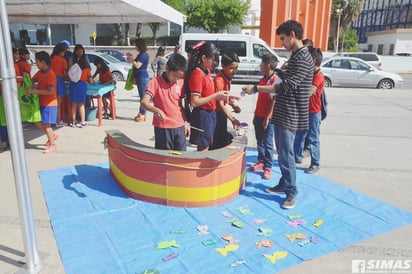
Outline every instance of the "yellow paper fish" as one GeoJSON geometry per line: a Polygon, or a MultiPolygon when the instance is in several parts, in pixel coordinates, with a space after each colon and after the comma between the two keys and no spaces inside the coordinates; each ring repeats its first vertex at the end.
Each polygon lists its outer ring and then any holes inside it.
{"type": "Polygon", "coordinates": [[[285,258],[287,256],[287,252],[285,251],[276,251],[278,252],[274,252],[272,255],[268,254],[263,254],[264,257],[268,259],[269,259],[269,261],[273,264],[275,264],[277,260],[285,258]]]}
{"type": "Polygon", "coordinates": [[[233,244],[228,244],[223,248],[216,248],[215,250],[221,254],[222,256],[226,256],[228,252],[231,252],[237,250],[239,247],[239,245],[233,244]]]}
{"type": "Polygon", "coordinates": [[[288,241],[293,242],[297,239],[304,239],[306,238],[306,234],[300,233],[295,233],[293,234],[285,234],[285,236],[290,240],[288,241]]]}
{"type": "Polygon", "coordinates": [[[313,225],[316,227],[321,227],[319,226],[323,225],[324,221],[323,223],[323,220],[317,220],[313,225]]]}
{"type": "Polygon", "coordinates": [[[169,241],[164,241],[157,244],[156,249],[163,249],[171,247],[176,247],[176,248],[180,247],[180,245],[176,243],[176,240],[173,240],[169,241]]]}

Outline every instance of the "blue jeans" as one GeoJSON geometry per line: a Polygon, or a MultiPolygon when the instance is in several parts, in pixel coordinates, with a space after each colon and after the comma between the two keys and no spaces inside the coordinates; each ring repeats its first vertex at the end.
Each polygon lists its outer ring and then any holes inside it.
{"type": "MultiPolygon", "coordinates": [[[[138,92],[139,94],[140,100],[142,100],[144,95],[146,91],[147,86],[149,82],[149,78],[147,77],[143,77],[141,78],[137,78],[136,80],[138,92]]],[[[144,109],[140,104],[139,113],[146,115],[146,109],[144,109]]]]}
{"type": "Polygon", "coordinates": [[[321,116],[321,112],[316,113],[309,113],[309,130],[299,131],[297,133],[294,146],[295,152],[295,161],[302,161],[303,157],[304,144],[306,135],[308,135],[311,160],[310,167],[319,167],[320,163],[320,132],[321,116]]]}
{"type": "Polygon", "coordinates": [[[278,152],[278,159],[280,170],[282,175],[279,182],[279,185],[282,186],[287,197],[295,197],[298,193],[296,185],[296,167],[294,153],[294,144],[296,133],[296,131],[289,129],[276,125],[275,138],[276,148],[278,152]]]}
{"type": "Polygon", "coordinates": [[[321,112],[317,112],[319,113],[310,113],[309,116],[309,129],[308,134],[310,151],[311,161],[311,167],[319,167],[320,163],[320,134],[321,116],[321,112]]]}
{"type": "Polygon", "coordinates": [[[273,142],[275,127],[273,123],[269,122],[267,129],[263,129],[263,124],[264,118],[256,116],[254,116],[253,122],[255,130],[255,136],[257,141],[258,161],[263,163],[265,168],[271,169],[273,160],[273,142]]]}

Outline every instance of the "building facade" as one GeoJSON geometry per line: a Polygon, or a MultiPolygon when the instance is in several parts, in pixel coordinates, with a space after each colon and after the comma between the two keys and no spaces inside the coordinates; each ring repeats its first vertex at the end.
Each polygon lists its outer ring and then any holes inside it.
{"type": "Polygon", "coordinates": [[[359,38],[359,45],[362,50],[375,52],[382,55],[390,55],[407,52],[412,53],[412,0],[365,0],[361,13],[353,23],[352,28],[356,31],[359,38]]]}

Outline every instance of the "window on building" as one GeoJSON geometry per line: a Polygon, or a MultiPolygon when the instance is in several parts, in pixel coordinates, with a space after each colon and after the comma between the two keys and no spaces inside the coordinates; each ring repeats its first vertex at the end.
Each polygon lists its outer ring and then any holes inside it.
{"type": "Polygon", "coordinates": [[[378,47],[378,49],[377,54],[382,55],[383,53],[384,45],[383,44],[379,44],[378,47]]]}
{"type": "Polygon", "coordinates": [[[389,53],[389,55],[394,55],[394,49],[395,45],[394,44],[390,44],[389,53]]]}
{"type": "Polygon", "coordinates": [[[366,51],[371,52],[373,51],[373,45],[372,44],[368,44],[367,48],[369,49],[366,51]]]}

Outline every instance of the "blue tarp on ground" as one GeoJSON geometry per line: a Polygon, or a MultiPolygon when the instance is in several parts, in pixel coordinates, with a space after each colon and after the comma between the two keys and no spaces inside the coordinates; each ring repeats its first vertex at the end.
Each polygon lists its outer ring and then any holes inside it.
{"type": "MultiPolygon", "coordinates": [[[[237,198],[223,205],[206,208],[175,208],[152,204],[133,199],[124,194],[111,177],[108,162],[95,164],[74,166],[39,172],[57,244],[66,273],[143,273],[148,269],[155,269],[163,273],[270,273],[286,269],[303,261],[318,257],[402,226],[412,223],[412,214],[357,192],[317,175],[308,175],[298,168],[297,183],[300,191],[296,207],[291,210],[280,209],[284,195],[270,195],[264,192],[265,188],[272,186],[278,181],[280,174],[278,166],[273,166],[273,180],[261,180],[261,174],[248,171],[246,187],[237,198]],[[225,234],[231,234],[237,241],[238,249],[223,256],[215,249],[224,247],[229,243],[220,237],[225,234]],[[309,240],[311,236],[320,240],[316,244],[310,242],[302,246],[299,238],[292,243],[284,234],[304,233],[309,240]],[[264,254],[272,255],[278,251],[287,251],[287,256],[272,263],[264,254]],[[157,243],[175,240],[179,247],[171,247],[164,249],[156,249],[157,243]],[[300,215],[297,222],[307,222],[294,227],[287,223],[292,215],[300,215]],[[274,243],[273,247],[257,247],[255,243],[270,239],[274,243]],[[199,225],[207,225],[209,234],[201,235],[198,229],[199,225]],[[232,225],[231,221],[240,221],[243,225],[243,229],[232,225]],[[321,219],[324,225],[317,227],[312,224],[321,219]],[[171,253],[178,257],[164,261],[171,253]],[[241,260],[246,262],[237,266],[230,265],[241,260]],[[267,231],[268,235],[259,235],[261,231],[267,231]],[[205,245],[201,242],[212,243],[215,239],[215,244],[205,245]]],[[[256,162],[256,150],[247,150],[247,165],[256,162]]]]}

